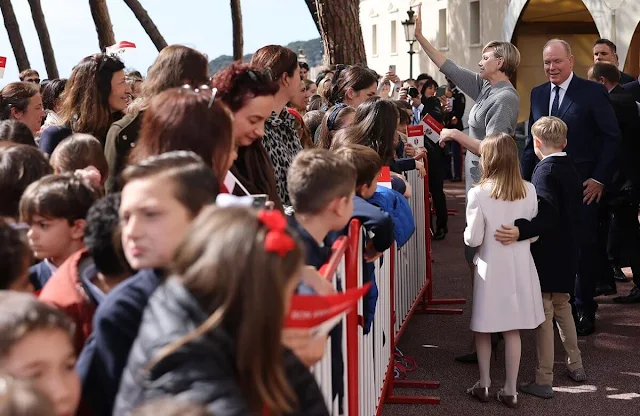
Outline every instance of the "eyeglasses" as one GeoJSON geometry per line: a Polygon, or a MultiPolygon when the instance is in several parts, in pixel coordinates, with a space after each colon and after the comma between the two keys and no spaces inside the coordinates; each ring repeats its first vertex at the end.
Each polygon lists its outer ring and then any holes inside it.
{"type": "Polygon", "coordinates": [[[217,93],[217,88],[212,88],[207,85],[202,85],[196,88],[193,88],[190,84],[186,84],[181,87],[183,91],[184,90],[190,90],[196,93],[210,93],[210,97],[207,108],[209,109],[212,107],[215,97],[217,93]]]}
{"type": "Polygon", "coordinates": [[[40,84],[41,80],[38,78],[32,78],[28,79],[25,79],[24,82],[34,83],[36,84],[40,84]]]}

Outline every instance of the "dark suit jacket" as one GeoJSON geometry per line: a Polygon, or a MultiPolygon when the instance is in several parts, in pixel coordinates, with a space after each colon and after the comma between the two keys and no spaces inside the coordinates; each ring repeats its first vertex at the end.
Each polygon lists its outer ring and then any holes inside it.
{"type": "MultiPolygon", "coordinates": [[[[618,148],[620,132],[608,94],[603,85],[580,78],[574,74],[559,109],[559,117],[568,125],[568,143],[565,150],[572,158],[583,181],[592,178],[606,185],[610,182],[615,168],[615,158],[618,148]]],[[[533,89],[531,93],[531,108],[529,126],[542,117],[549,115],[549,105],[551,93],[551,86],[548,82],[533,89]]],[[[522,159],[522,173],[525,180],[530,180],[537,161],[537,157],[534,152],[531,131],[529,135],[522,159]]]]}
{"type": "Polygon", "coordinates": [[[53,274],[50,268],[44,261],[40,261],[40,262],[36,264],[29,267],[28,273],[30,281],[34,287],[35,290],[37,291],[41,290],[53,274]]]}
{"type": "Polygon", "coordinates": [[[150,269],[145,269],[123,282],[107,295],[96,311],[93,321],[93,331],[81,353],[76,366],[82,385],[82,394],[83,402],[90,406],[93,416],[110,416],[113,412],[113,407],[123,372],[126,366],[130,351],[137,335],[142,319],[143,313],[151,295],[161,283],[161,277],[159,273],[150,269]]]}
{"type": "Polygon", "coordinates": [[[537,165],[533,173],[532,182],[535,187],[538,199],[538,215],[531,220],[517,219],[514,224],[519,227],[521,240],[539,236],[539,240],[531,245],[531,250],[539,277],[542,293],[573,293],[575,277],[578,270],[580,221],[582,209],[582,181],[569,156],[552,156],[544,159],[537,165]]]}
{"type": "Polygon", "coordinates": [[[636,81],[625,84],[623,86],[624,89],[631,94],[636,102],[640,102],[640,83],[637,79],[636,81]]]}
{"type": "Polygon", "coordinates": [[[640,157],[640,117],[636,103],[631,94],[618,84],[610,93],[610,97],[621,132],[621,141],[617,156],[616,169],[610,189],[610,192],[616,194],[625,189],[640,185],[640,164],[637,162],[640,157]]]}
{"type": "Polygon", "coordinates": [[[621,71],[620,72],[620,79],[619,83],[620,85],[624,85],[636,81],[636,80],[637,79],[632,76],[621,71]]]}

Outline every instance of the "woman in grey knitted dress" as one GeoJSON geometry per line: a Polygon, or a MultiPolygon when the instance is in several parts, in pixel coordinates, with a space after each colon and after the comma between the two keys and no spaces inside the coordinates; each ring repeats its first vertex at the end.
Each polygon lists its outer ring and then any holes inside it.
{"type": "MultiPolygon", "coordinates": [[[[501,132],[514,136],[520,106],[518,93],[510,81],[520,62],[520,53],[514,45],[508,42],[492,41],[484,47],[479,65],[480,69],[478,73],[459,67],[433,46],[422,33],[421,11],[419,7],[415,30],[415,37],[427,55],[446,77],[450,79],[461,90],[475,101],[469,115],[469,135],[455,129],[443,129],[440,136],[442,146],[447,141],[454,140],[467,149],[465,160],[465,171],[466,193],[481,178],[479,152],[481,141],[488,135],[501,132]]],[[[465,257],[469,264],[473,283],[473,260],[475,249],[465,246],[465,257]]],[[[455,358],[459,362],[474,363],[478,361],[476,352],[455,358]]],[[[492,337],[492,344],[497,344],[497,337],[492,337]]]]}
{"type": "Polygon", "coordinates": [[[513,136],[515,131],[519,109],[519,96],[516,90],[509,80],[517,68],[520,62],[520,54],[517,48],[512,44],[507,42],[493,41],[486,45],[482,52],[482,56],[479,63],[480,71],[476,73],[464,68],[459,67],[433,46],[422,34],[422,23],[419,9],[415,34],[416,38],[430,59],[437,65],[441,72],[451,80],[461,90],[475,101],[469,115],[469,136],[456,129],[444,129],[441,133],[441,144],[451,140],[455,140],[469,150],[465,159],[466,190],[468,192],[472,185],[480,179],[479,164],[479,149],[482,138],[494,133],[503,132],[513,136]]]}

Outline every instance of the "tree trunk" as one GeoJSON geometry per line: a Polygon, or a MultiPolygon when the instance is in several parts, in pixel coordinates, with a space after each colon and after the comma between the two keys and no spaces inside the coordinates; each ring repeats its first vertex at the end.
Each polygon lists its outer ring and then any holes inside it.
{"type": "Polygon", "coordinates": [[[168,46],[166,41],[159,31],[157,27],[149,16],[147,12],[138,0],[124,0],[125,2],[137,18],[141,25],[152,41],[157,49],[159,51],[168,46]]]}
{"type": "Polygon", "coordinates": [[[240,0],[231,0],[230,4],[231,6],[232,23],[233,39],[233,57],[234,61],[243,59],[243,35],[242,14],[240,0]]]}
{"type": "Polygon", "coordinates": [[[328,0],[316,0],[318,19],[321,29],[321,35],[323,43],[325,64],[355,64],[357,63],[366,64],[366,57],[363,38],[359,18],[359,0],[344,0],[340,1],[328,0]]]}
{"type": "Polygon", "coordinates": [[[15,13],[10,0],[0,0],[0,9],[2,13],[4,22],[8,35],[9,40],[15,56],[19,71],[22,71],[30,68],[30,65],[22,37],[20,33],[19,27],[15,13]]]}
{"type": "Polygon", "coordinates": [[[308,8],[312,18],[314,22],[319,33],[321,32],[321,30],[318,18],[318,12],[316,4],[316,0],[305,0],[305,2],[308,8]]]}
{"type": "Polygon", "coordinates": [[[115,44],[116,43],[112,24],[110,18],[108,9],[106,4],[106,0],[89,0],[89,4],[91,12],[95,25],[98,36],[99,46],[100,49],[103,53],[107,47],[115,44]]]}
{"type": "Polygon", "coordinates": [[[42,9],[40,0],[28,0],[30,6],[35,28],[37,32],[42,51],[48,78],[51,79],[59,78],[59,76],[54,53],[51,42],[48,29],[42,9]]]}

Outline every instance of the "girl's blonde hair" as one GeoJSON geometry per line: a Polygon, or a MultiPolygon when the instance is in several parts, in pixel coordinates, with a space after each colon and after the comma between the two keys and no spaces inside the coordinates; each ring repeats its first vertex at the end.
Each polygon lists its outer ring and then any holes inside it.
{"type": "Polygon", "coordinates": [[[492,188],[490,194],[491,198],[508,201],[513,201],[525,198],[527,193],[525,183],[521,176],[520,166],[518,158],[517,148],[513,137],[505,133],[495,133],[485,138],[482,142],[480,149],[482,175],[478,185],[490,184],[492,188]]]}

